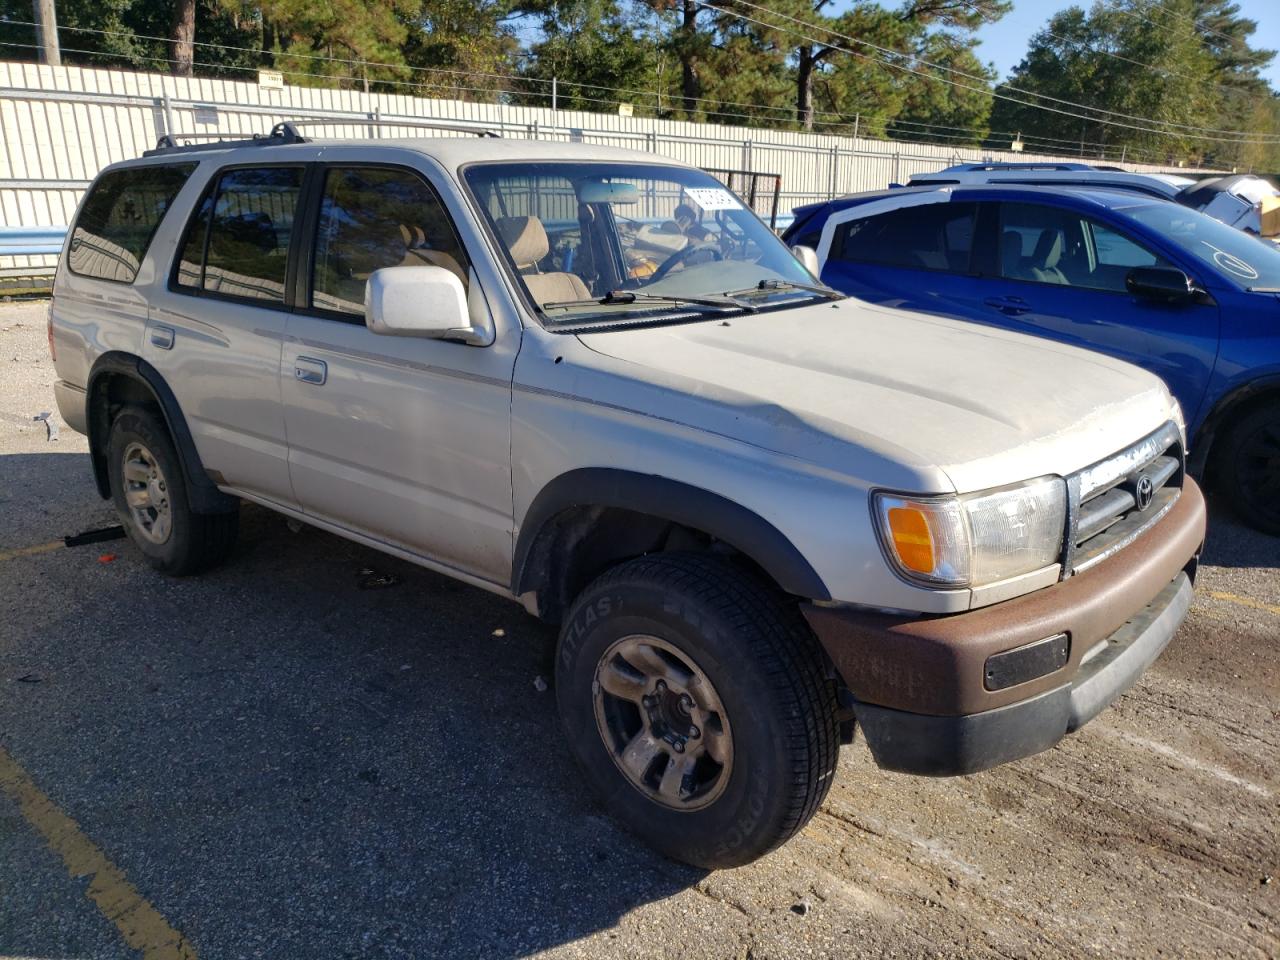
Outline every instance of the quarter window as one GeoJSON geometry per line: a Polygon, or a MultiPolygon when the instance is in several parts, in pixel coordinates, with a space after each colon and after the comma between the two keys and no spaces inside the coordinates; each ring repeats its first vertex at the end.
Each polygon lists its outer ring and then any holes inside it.
{"type": "Polygon", "coordinates": [[[288,252],[303,174],[301,167],[273,167],[256,169],[235,169],[222,174],[215,190],[205,199],[193,218],[178,265],[177,284],[223,295],[284,304],[288,252]]]}
{"type": "Polygon", "coordinates": [[[363,317],[366,280],[375,270],[405,266],[439,266],[454,274],[467,287],[469,264],[443,206],[432,188],[419,176],[407,170],[379,168],[332,168],[326,172],[315,243],[312,307],[363,317]]]}
{"type": "Polygon", "coordinates": [[[72,234],[68,255],[68,266],[74,273],[90,277],[128,283],[133,281],[157,228],[175,197],[195,168],[195,164],[137,167],[106,174],[99,179],[86,199],[72,234]]]}
{"type": "Polygon", "coordinates": [[[830,257],[836,260],[895,267],[964,273],[969,271],[977,204],[941,202],[902,208],[850,221],[836,229],[830,257]]]}

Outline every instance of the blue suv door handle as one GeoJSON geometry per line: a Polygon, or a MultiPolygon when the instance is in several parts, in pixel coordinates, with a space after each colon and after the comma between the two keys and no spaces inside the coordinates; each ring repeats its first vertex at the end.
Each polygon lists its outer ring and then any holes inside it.
{"type": "Polygon", "coordinates": [[[984,299],[984,304],[997,310],[1006,315],[1013,316],[1029,312],[1032,308],[1022,298],[1014,296],[1004,296],[984,299]]]}

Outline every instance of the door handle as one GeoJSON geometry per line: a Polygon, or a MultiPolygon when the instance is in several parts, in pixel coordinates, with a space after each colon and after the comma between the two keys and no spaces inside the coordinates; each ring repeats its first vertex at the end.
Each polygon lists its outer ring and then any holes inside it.
{"type": "Polygon", "coordinates": [[[992,297],[984,300],[984,304],[1010,316],[1027,313],[1032,309],[1026,301],[1019,297],[1008,296],[1006,297],[992,297]]]}
{"type": "Polygon", "coordinates": [[[296,379],[302,382],[315,385],[323,385],[327,378],[327,367],[326,362],[312,358],[299,356],[295,361],[294,368],[294,375],[296,379]]]}
{"type": "Polygon", "coordinates": [[[150,334],[150,340],[151,344],[161,349],[167,350],[172,349],[175,337],[175,330],[171,327],[160,325],[156,325],[152,327],[150,334]]]}

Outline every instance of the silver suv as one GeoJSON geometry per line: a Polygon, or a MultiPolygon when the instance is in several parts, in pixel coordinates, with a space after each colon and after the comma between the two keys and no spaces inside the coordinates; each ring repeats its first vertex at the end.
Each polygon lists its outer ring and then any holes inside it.
{"type": "Polygon", "coordinates": [[[512,599],[559,629],[555,684],[567,742],[592,789],[628,827],[669,855],[709,868],[744,863],[783,843],[815,813],[857,725],[881,767],[930,775],[966,774],[1045,749],[1101,711],[1161,653],[1186,612],[1205,523],[1202,496],[1184,472],[1184,434],[1179,409],[1156,377],[1099,355],[994,329],[869,305],[823,288],[750,210],[705,172],[635,152],[577,145],[453,137],[320,143],[285,125],[259,140],[163,148],[103,171],[86,194],[60,260],[49,319],[61,416],[88,437],[99,492],[113,499],[136,549],[162,573],[193,574],[229,556],[245,499],[512,599]]]}

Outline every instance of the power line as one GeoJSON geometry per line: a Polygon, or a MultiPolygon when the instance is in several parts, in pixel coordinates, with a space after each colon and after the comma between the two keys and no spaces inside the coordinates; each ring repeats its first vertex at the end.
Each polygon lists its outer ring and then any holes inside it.
{"type": "Polygon", "coordinates": [[[745,0],[737,0],[738,4],[799,24],[807,29],[814,29],[849,42],[865,46],[951,74],[978,81],[985,86],[977,87],[920,71],[880,57],[871,56],[813,36],[728,9],[715,6],[705,0],[691,0],[697,5],[720,13],[847,53],[856,57],[959,88],[990,95],[998,99],[1095,123],[1131,129],[1160,136],[1181,137],[1219,143],[1265,144],[1280,143],[1280,136],[1246,140],[1241,132],[1183,124],[1107,110],[1021,89],[1005,84],[994,90],[988,85],[990,81],[985,78],[931,62],[912,54],[891,50],[861,39],[848,36],[828,27],[818,26],[745,0]],[[1000,93],[999,88],[1070,107],[1148,124],[1158,123],[1191,131],[1203,131],[1227,136],[1213,137],[1195,133],[1182,133],[1155,127],[1135,125],[1022,100],[1000,93]]]}

